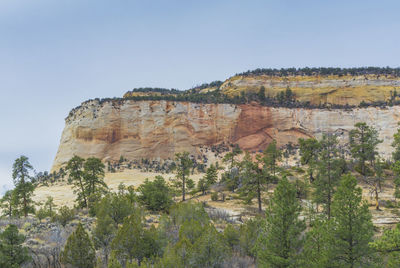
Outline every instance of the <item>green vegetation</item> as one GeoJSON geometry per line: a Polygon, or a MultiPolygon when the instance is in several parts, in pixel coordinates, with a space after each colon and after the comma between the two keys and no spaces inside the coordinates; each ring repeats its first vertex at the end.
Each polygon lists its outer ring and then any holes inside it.
{"type": "MultiPolygon", "coordinates": [[[[76,208],[56,207],[50,196],[35,214],[41,221],[33,222],[33,210],[24,210],[23,195],[15,190],[8,191],[1,200],[4,220],[15,220],[27,235],[26,246],[22,246],[26,238],[19,233],[17,225],[8,224],[0,234],[0,267],[39,267],[35,242],[29,232],[33,225],[42,228],[47,223],[51,223],[51,249],[44,255],[52,267],[155,267],[358,267],[398,267],[400,262],[400,227],[384,231],[382,236],[375,232],[368,204],[362,198],[362,191],[357,182],[362,181],[370,190],[376,202],[375,208],[379,209],[379,194],[385,180],[394,177],[399,181],[400,173],[400,161],[394,157],[394,163],[384,162],[375,151],[378,141],[376,131],[365,123],[357,123],[351,133],[351,141],[348,147],[340,144],[334,135],[325,135],[320,139],[303,139],[299,141],[300,162],[304,167],[286,167],[282,164],[282,150],[274,141],[262,152],[241,155],[241,150],[235,146],[225,155],[224,162],[227,166],[218,181],[220,167],[216,164],[209,166],[194,192],[191,177],[195,159],[185,152],[176,155],[175,181],[170,186],[162,176],[146,181],[136,189],[122,184],[113,192],[104,185],[104,166],[97,158],[82,159],[76,156],[69,161],[66,171],[77,192],[76,208]],[[222,204],[227,193],[233,198],[239,198],[249,203],[255,200],[258,204],[236,219],[210,206],[209,198],[222,204]],[[62,240],[56,234],[62,234],[66,237],[62,240]],[[17,220],[24,215],[22,223],[17,220]],[[173,196],[175,192],[183,196],[173,196]]],[[[28,180],[30,167],[27,158],[18,158],[15,170],[16,185],[27,182],[36,184],[28,180]]],[[[382,205],[398,211],[397,201],[382,205]]],[[[395,156],[398,144],[394,142],[395,156]]],[[[28,205],[33,207],[27,194],[28,205]]]]}

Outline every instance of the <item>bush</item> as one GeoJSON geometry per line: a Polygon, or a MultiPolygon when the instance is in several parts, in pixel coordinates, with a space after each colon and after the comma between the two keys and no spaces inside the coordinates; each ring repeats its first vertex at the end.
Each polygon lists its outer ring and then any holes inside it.
{"type": "Polygon", "coordinates": [[[218,192],[213,192],[211,195],[211,200],[214,201],[218,201],[219,195],[218,197],[218,192]]]}
{"type": "Polygon", "coordinates": [[[154,211],[165,211],[169,209],[173,202],[170,190],[164,178],[158,175],[152,182],[147,179],[141,186],[139,186],[138,190],[140,194],[138,198],[140,203],[144,205],[148,209],[154,211]]]}
{"type": "Polygon", "coordinates": [[[73,209],[71,209],[66,206],[62,206],[59,210],[57,214],[53,217],[53,221],[59,222],[63,227],[65,227],[67,223],[71,221],[74,218],[75,214],[75,210],[73,209]]]}

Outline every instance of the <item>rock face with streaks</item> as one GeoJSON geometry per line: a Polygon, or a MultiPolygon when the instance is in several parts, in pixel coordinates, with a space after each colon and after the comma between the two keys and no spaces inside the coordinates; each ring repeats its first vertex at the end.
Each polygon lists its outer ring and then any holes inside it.
{"type": "Polygon", "coordinates": [[[256,151],[264,149],[269,142],[276,138],[278,145],[283,145],[289,142],[297,143],[298,138],[319,137],[324,133],[337,133],[344,142],[347,138],[348,131],[358,122],[365,122],[378,130],[380,138],[385,141],[378,148],[385,157],[389,157],[392,151],[391,144],[393,135],[397,128],[397,123],[400,119],[400,107],[396,106],[384,108],[359,108],[351,110],[341,110],[290,108],[277,108],[260,106],[255,103],[242,105],[224,104],[200,104],[187,102],[159,101],[112,100],[101,102],[97,99],[83,103],[80,107],[74,109],[67,118],[56,157],[53,164],[52,171],[57,170],[61,167],[74,155],[78,155],[84,158],[94,156],[106,161],[116,161],[122,156],[130,160],[146,158],[151,159],[173,159],[175,152],[188,151],[193,154],[199,154],[199,146],[210,146],[224,142],[230,144],[238,144],[242,149],[256,151]]]}

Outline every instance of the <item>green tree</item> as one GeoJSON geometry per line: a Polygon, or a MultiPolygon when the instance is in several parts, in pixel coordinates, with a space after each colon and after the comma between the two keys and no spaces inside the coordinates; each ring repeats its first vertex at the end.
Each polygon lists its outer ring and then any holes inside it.
{"type": "Polygon", "coordinates": [[[351,130],[349,135],[350,137],[350,146],[351,152],[353,157],[359,161],[360,173],[363,175],[367,175],[367,170],[366,161],[370,161],[372,162],[377,154],[376,148],[378,144],[383,141],[378,139],[378,132],[374,128],[369,126],[366,123],[360,122],[355,125],[355,129],[351,130]]]}
{"type": "Polygon", "coordinates": [[[242,173],[241,172],[242,182],[242,186],[240,189],[240,195],[247,203],[251,203],[253,198],[257,198],[258,208],[259,212],[262,212],[262,193],[267,190],[268,183],[270,180],[270,176],[267,169],[259,167],[264,163],[261,155],[257,155],[257,161],[253,161],[249,153],[246,153],[245,157],[241,163],[241,167],[242,173]]]}
{"type": "Polygon", "coordinates": [[[386,175],[383,168],[384,164],[382,160],[378,157],[374,162],[373,166],[373,170],[374,172],[372,176],[369,176],[365,178],[368,185],[370,189],[370,193],[374,195],[375,203],[375,208],[376,210],[380,210],[379,201],[379,194],[382,190],[381,188],[383,183],[385,180],[386,175]]]}
{"type": "Polygon", "coordinates": [[[15,192],[12,190],[7,190],[4,195],[0,200],[0,208],[2,209],[3,215],[10,217],[10,218],[16,214],[16,201],[15,192]]]}
{"type": "Polygon", "coordinates": [[[115,252],[117,257],[122,260],[131,262],[135,259],[138,263],[140,265],[144,258],[149,258],[158,254],[159,254],[159,245],[157,241],[156,233],[154,229],[149,230],[145,228],[143,221],[143,217],[141,212],[137,210],[137,212],[124,219],[123,225],[119,228],[115,237],[111,245],[112,248],[115,252]]]}
{"type": "Polygon", "coordinates": [[[281,151],[277,146],[277,144],[275,140],[273,140],[267,147],[264,152],[264,162],[270,169],[270,171],[274,177],[276,174],[277,166],[277,162],[281,160],[282,156],[282,152],[281,151]]]}
{"type": "Polygon", "coordinates": [[[317,217],[312,223],[310,230],[306,234],[305,241],[301,256],[300,265],[298,266],[307,268],[310,267],[314,268],[325,267],[330,267],[330,262],[331,258],[330,253],[330,249],[329,245],[334,244],[333,238],[330,231],[331,229],[330,222],[321,217],[317,217]]]}
{"type": "Polygon", "coordinates": [[[265,95],[265,87],[263,86],[262,85],[258,93],[258,98],[260,102],[264,102],[266,98],[265,95]]]}
{"type": "Polygon", "coordinates": [[[229,163],[228,178],[228,185],[230,189],[234,192],[237,187],[238,187],[239,183],[239,179],[238,172],[234,172],[234,168],[238,168],[239,164],[239,162],[235,160],[235,157],[241,154],[243,152],[242,151],[239,146],[235,145],[237,146],[233,147],[231,152],[229,152],[224,156],[223,161],[225,163],[229,163]]]}
{"type": "Polygon", "coordinates": [[[340,179],[340,177],[343,171],[343,162],[344,160],[339,157],[339,153],[337,145],[338,143],[336,137],[332,135],[327,136],[325,134],[320,142],[320,147],[319,160],[317,166],[317,172],[318,170],[317,178],[314,182],[315,191],[313,193],[313,198],[316,203],[324,205],[324,211],[328,217],[328,220],[331,216],[331,205],[333,200],[333,196],[340,179]]]}
{"type": "Polygon", "coordinates": [[[301,210],[301,206],[296,196],[296,188],[284,177],[279,182],[274,192],[266,217],[266,223],[264,231],[260,235],[259,239],[256,246],[257,254],[257,261],[261,267],[296,267],[298,263],[298,255],[303,243],[303,239],[301,235],[305,228],[305,223],[299,217],[301,210]]]}
{"type": "Polygon", "coordinates": [[[223,240],[222,236],[217,231],[214,226],[210,224],[211,225],[206,226],[202,234],[194,243],[190,251],[188,260],[189,264],[189,267],[222,267],[224,261],[229,253],[229,249],[223,240]]]}
{"type": "Polygon", "coordinates": [[[90,268],[94,267],[96,262],[95,255],[95,250],[92,242],[88,234],[84,229],[81,223],[79,223],[75,231],[69,236],[65,245],[64,249],[61,254],[61,260],[63,264],[70,265],[74,267],[81,268],[90,268]]]}
{"type": "Polygon", "coordinates": [[[54,202],[54,201],[53,197],[49,196],[48,196],[46,201],[44,205],[44,206],[48,213],[48,216],[52,217],[55,213],[54,209],[57,207],[54,202]]]}
{"type": "Polygon", "coordinates": [[[87,194],[87,198],[89,203],[96,200],[89,200],[94,197],[95,197],[99,194],[105,193],[108,188],[104,181],[104,177],[105,173],[104,171],[105,167],[101,160],[97,158],[92,157],[87,159],[84,163],[83,168],[84,168],[83,173],[85,192],[87,194]]]}
{"type": "Polygon", "coordinates": [[[108,264],[108,258],[110,254],[111,248],[111,243],[114,237],[115,237],[116,229],[115,223],[108,214],[107,208],[104,206],[102,206],[97,213],[96,218],[97,216],[96,225],[93,231],[93,235],[94,245],[96,249],[101,249],[102,251],[105,262],[105,264],[108,264]]]}
{"type": "Polygon", "coordinates": [[[139,186],[138,191],[141,193],[138,197],[139,202],[144,205],[148,209],[154,211],[167,211],[173,202],[170,190],[165,180],[162,176],[156,176],[155,180],[150,182],[147,178],[142,185],[139,186]]]}
{"type": "Polygon", "coordinates": [[[67,171],[69,175],[69,179],[68,180],[72,183],[74,187],[74,191],[77,195],[77,199],[76,200],[80,207],[88,207],[88,201],[85,184],[84,180],[83,175],[84,174],[83,167],[85,160],[79,156],[75,156],[69,160],[66,167],[66,171],[67,171]]]}
{"type": "Polygon", "coordinates": [[[400,128],[398,128],[396,133],[395,133],[393,137],[393,141],[392,145],[394,148],[394,152],[392,154],[393,161],[400,161],[400,128]]]}
{"type": "Polygon", "coordinates": [[[373,249],[379,252],[384,255],[387,259],[386,267],[394,268],[395,267],[400,267],[400,226],[398,223],[395,228],[391,229],[385,230],[382,236],[375,241],[370,244],[373,249]]]}
{"type": "Polygon", "coordinates": [[[17,226],[10,224],[0,235],[0,266],[7,268],[17,268],[26,263],[31,259],[27,248],[22,246],[22,244],[25,240],[25,236],[19,233],[17,226]]]}
{"type": "Polygon", "coordinates": [[[318,141],[319,140],[313,139],[315,138],[305,139],[300,138],[299,141],[300,152],[301,160],[302,165],[308,165],[308,171],[310,184],[314,182],[314,172],[316,168],[318,162],[318,158],[320,145],[318,141]]]}
{"type": "Polygon", "coordinates": [[[209,188],[209,186],[204,178],[200,178],[202,179],[199,179],[197,186],[197,190],[201,192],[203,196],[204,195],[205,195],[207,191],[209,188]]]}
{"type": "Polygon", "coordinates": [[[33,213],[34,211],[32,196],[35,187],[31,180],[32,178],[29,173],[33,168],[29,162],[27,157],[21,156],[20,158],[16,159],[13,165],[13,169],[12,176],[14,182],[15,188],[14,190],[16,199],[18,203],[19,209],[24,216],[27,217],[28,213],[33,213]]]}
{"type": "Polygon", "coordinates": [[[189,154],[188,152],[184,152],[182,153],[178,153],[175,155],[176,169],[177,174],[175,184],[175,186],[181,189],[182,195],[182,201],[186,201],[186,191],[188,187],[189,184],[189,186],[194,183],[189,178],[190,170],[193,165],[193,162],[191,158],[190,160],[189,154]]]}
{"type": "Polygon", "coordinates": [[[329,230],[333,237],[333,243],[330,245],[333,258],[332,262],[340,267],[363,267],[370,262],[371,249],[368,243],[372,242],[373,232],[372,216],[368,208],[368,204],[362,201],[362,189],[358,187],[356,179],[351,175],[344,175],[341,180],[332,204],[332,228],[329,230]]]}

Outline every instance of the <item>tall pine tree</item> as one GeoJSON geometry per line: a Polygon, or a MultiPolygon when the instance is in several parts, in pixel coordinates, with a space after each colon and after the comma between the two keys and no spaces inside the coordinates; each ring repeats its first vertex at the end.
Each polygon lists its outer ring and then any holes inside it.
{"type": "Polygon", "coordinates": [[[299,201],[296,197],[296,188],[284,177],[279,182],[274,192],[269,209],[266,216],[266,224],[264,232],[260,236],[256,246],[257,250],[257,260],[261,267],[297,267],[299,259],[298,255],[303,243],[303,239],[301,235],[305,228],[305,223],[299,217],[301,210],[301,206],[299,201]]]}

